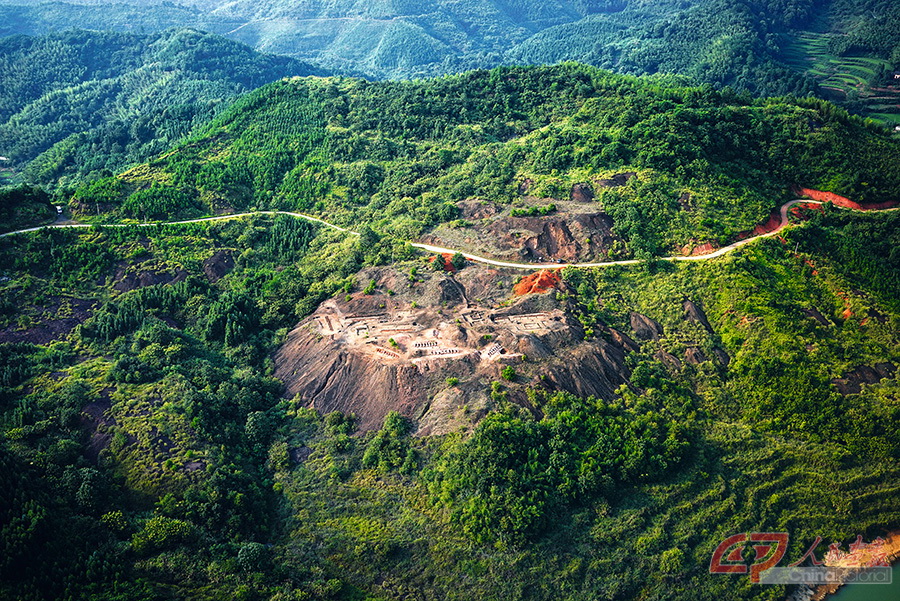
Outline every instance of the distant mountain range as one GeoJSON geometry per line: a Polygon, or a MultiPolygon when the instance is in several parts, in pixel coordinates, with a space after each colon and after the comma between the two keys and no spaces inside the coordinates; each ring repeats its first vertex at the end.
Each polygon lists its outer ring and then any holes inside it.
{"type": "Polygon", "coordinates": [[[179,4],[154,0],[127,0],[113,4],[99,0],[76,0],[36,4],[7,0],[0,11],[0,57],[0,155],[11,158],[6,167],[27,168],[26,179],[39,182],[59,182],[112,172],[162,151],[199,124],[208,122],[232,97],[287,75],[345,73],[380,79],[439,75],[504,64],[543,64],[574,60],[625,74],[678,74],[690,81],[730,87],[760,96],[815,94],[842,103],[851,111],[891,125],[900,124],[900,81],[891,76],[900,65],[900,10],[886,0],[654,0],[456,1],[446,0],[373,2],[272,0],[261,1],[183,0],[179,4]],[[294,58],[276,58],[260,50],[294,58]]]}
{"type": "Polygon", "coordinates": [[[870,113],[878,119],[898,121],[895,96],[880,92],[885,73],[900,67],[900,9],[890,0],[432,0],[327,1],[271,0],[180,0],[173,2],[154,0],[71,0],[36,4],[22,0],[5,0],[0,6],[0,35],[22,34],[35,35],[72,27],[91,29],[148,32],[186,26],[223,35],[261,50],[309,61],[335,72],[378,78],[403,78],[438,75],[506,64],[545,64],[574,60],[628,74],[678,73],[703,83],[745,89],[756,95],[819,93],[850,102],[853,110],[870,113]]]}

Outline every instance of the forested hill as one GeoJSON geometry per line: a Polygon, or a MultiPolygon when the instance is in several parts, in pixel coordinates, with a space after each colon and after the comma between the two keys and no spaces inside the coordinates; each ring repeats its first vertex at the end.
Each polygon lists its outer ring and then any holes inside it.
{"type": "Polygon", "coordinates": [[[863,202],[895,199],[900,193],[900,144],[885,129],[852,116],[827,102],[811,99],[752,99],[749,95],[680,86],[678,81],[632,78],[574,64],[551,67],[503,68],[429,80],[375,83],[347,78],[298,78],[280,81],[248,95],[177,150],[115,177],[80,187],[72,201],[84,217],[106,209],[126,218],[155,219],[208,214],[227,209],[272,208],[313,212],[341,224],[368,225],[410,240],[436,225],[456,219],[458,202],[476,199],[508,205],[542,199],[568,200],[575,185],[590,189],[615,221],[632,254],[664,254],[694,241],[723,242],[765,220],[798,184],[845,194],[863,202]],[[619,173],[635,173],[626,186],[606,187],[595,182],[619,173]]]}
{"type": "Polygon", "coordinates": [[[892,73],[900,68],[900,36],[896,3],[886,0],[556,0],[549,2],[534,0],[430,0],[419,2],[386,2],[270,0],[251,1],[199,0],[162,1],[158,0],[69,0],[42,4],[23,0],[0,0],[0,35],[35,35],[72,27],[137,32],[159,31],[174,26],[187,26],[224,35],[258,49],[308,61],[334,72],[380,79],[431,76],[508,64],[549,64],[573,60],[627,74],[677,73],[718,87],[729,86],[761,96],[813,93],[845,104],[850,111],[900,125],[900,85],[894,85],[892,73]]]}
{"type": "Polygon", "coordinates": [[[375,77],[426,76],[509,63],[552,63],[562,60],[577,60],[630,73],[676,72],[696,76],[703,82],[744,87],[762,95],[812,91],[812,80],[785,67],[777,58],[780,43],[776,35],[804,24],[822,3],[811,0],[653,0],[521,0],[514,2],[495,0],[429,0],[421,2],[363,2],[343,0],[337,2],[186,0],[174,3],[134,0],[124,3],[79,1],[0,8],[0,32],[33,34],[70,26],[132,30],[166,27],[178,22],[220,33],[263,50],[312,61],[332,69],[375,77]]]}
{"type": "Polygon", "coordinates": [[[21,165],[45,153],[29,171],[31,180],[50,181],[61,177],[118,169],[129,162],[144,159],[168,147],[198,124],[209,120],[238,95],[285,76],[308,75],[319,71],[297,60],[258,53],[247,46],[220,37],[191,30],[170,30],[149,35],[68,31],[38,37],[12,36],[0,40],[0,155],[9,158],[13,166],[21,165]]]}
{"type": "MultiPolygon", "coordinates": [[[[71,206],[84,221],[158,218],[260,207],[302,209],[338,223],[358,224],[359,237],[281,214],[148,227],[51,228],[0,239],[0,599],[109,601],[173,599],[467,601],[473,599],[739,601],[786,599],[787,587],[760,588],[746,577],[710,575],[710,558],[723,540],[740,532],[790,532],[789,562],[799,559],[818,537],[832,541],[872,540],[900,524],[900,405],[900,213],[806,209],[803,223],[706,262],[656,262],[528,275],[450,259],[451,268],[404,243],[441,223],[430,235],[455,236],[463,250],[507,236],[512,244],[569,231],[568,245],[619,258],[646,258],[692,240],[726,239],[769,215],[796,183],[846,193],[858,201],[896,199],[900,184],[898,143],[883,130],[818,100],[763,100],[567,64],[554,67],[502,68],[425,81],[376,83],[342,78],[289,78],[251,92],[177,148],[116,177],[96,180],[75,191],[71,206]],[[403,358],[421,332],[454,354],[403,358]]],[[[47,196],[24,188],[0,198],[7,225],[41,217],[47,196]]]]}

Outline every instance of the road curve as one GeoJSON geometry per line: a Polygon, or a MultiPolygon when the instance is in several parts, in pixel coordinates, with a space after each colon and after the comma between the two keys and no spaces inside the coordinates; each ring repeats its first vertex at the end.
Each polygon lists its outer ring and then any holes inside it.
{"type": "MultiPolygon", "coordinates": [[[[693,256],[679,256],[661,257],[660,260],[671,261],[701,261],[720,257],[736,249],[761,238],[774,236],[789,225],[788,211],[794,206],[800,204],[824,204],[817,201],[799,199],[790,201],[781,206],[780,211],[781,222],[777,228],[771,232],[743,239],[708,254],[693,256]]],[[[589,263],[545,263],[541,264],[533,263],[526,264],[497,261],[459,251],[464,253],[471,261],[502,267],[518,269],[545,269],[565,267],[604,267],[616,265],[631,265],[640,264],[639,260],[626,260],[589,263]]],[[[424,244],[412,243],[413,247],[436,253],[454,253],[458,251],[446,248],[424,244]]]]}
{"type": "MultiPolygon", "coordinates": [[[[162,225],[176,225],[236,219],[257,215],[286,215],[316,223],[347,234],[359,236],[358,232],[329,223],[323,220],[303,213],[280,211],[259,211],[178,221],[129,224],[53,224],[24,229],[4,234],[0,234],[0,238],[52,228],[129,227],[150,227],[162,225]]],[[[475,262],[498,267],[526,270],[547,269],[556,269],[564,267],[576,267],[589,268],[640,264],[638,259],[588,263],[520,263],[501,261],[475,255],[464,250],[448,248],[420,243],[409,243],[412,247],[438,254],[450,254],[461,253],[468,259],[475,262]]],[[[781,222],[774,231],[737,241],[708,254],[693,256],[672,256],[658,258],[667,261],[703,261],[723,256],[758,239],[776,235],[789,225],[788,211],[794,206],[800,204],[824,204],[818,201],[800,199],[790,201],[781,206],[780,211],[781,222]]]]}

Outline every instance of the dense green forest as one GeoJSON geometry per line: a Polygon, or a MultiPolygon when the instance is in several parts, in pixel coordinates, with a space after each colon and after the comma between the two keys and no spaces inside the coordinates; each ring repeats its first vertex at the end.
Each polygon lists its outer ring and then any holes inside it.
{"type": "Polygon", "coordinates": [[[0,45],[0,71],[12,99],[0,99],[0,156],[12,157],[21,172],[16,181],[54,185],[95,176],[153,156],[216,115],[236,95],[282,76],[318,72],[308,65],[251,54],[247,49],[215,37],[184,33],[140,34],[186,26],[223,35],[265,51],[307,60],[328,71],[378,78],[431,76],[505,64],[545,64],[573,60],[626,74],[677,74],[719,88],[726,86],[758,96],[816,95],[841,103],[847,110],[892,125],[900,125],[900,82],[892,77],[899,68],[895,11],[890,3],[853,0],[775,2],[767,0],[667,0],[660,2],[621,0],[500,3],[487,0],[404,4],[302,3],[272,0],[268,2],[132,2],[111,4],[102,2],[12,3],[0,6],[0,36],[39,35],[75,28],[123,31],[130,35],[56,33],[27,42],[20,38],[0,45]],[[109,57],[109,65],[85,65],[83,52],[98,50],[109,57]],[[215,55],[221,60],[216,66],[208,58],[215,55]]]}
{"type": "MultiPolygon", "coordinates": [[[[51,203],[53,197],[41,188],[34,188],[27,186],[0,188],[0,233],[42,224],[49,221],[56,216],[56,209],[51,203]]],[[[64,203],[63,199],[57,200],[64,203]]]]}
{"type": "MultiPolygon", "coordinates": [[[[900,199],[900,140],[890,129],[890,71],[899,67],[893,3],[886,0],[621,0],[357,2],[88,0],[42,4],[8,0],[0,14],[0,155],[16,186],[0,188],[0,233],[50,222],[59,203],[84,227],[48,229],[0,237],[0,600],[468,601],[472,599],[557,600],[783,601],[793,589],[709,573],[710,557],[722,539],[739,532],[789,531],[789,559],[797,560],[816,538],[846,543],[900,528],[900,211],[854,212],[827,205],[791,211],[791,227],[710,261],[670,262],[658,258],[734,241],[765,221],[802,186],[878,203],[900,199]],[[357,414],[315,410],[309,396],[293,396],[277,362],[297,331],[310,331],[316,309],[345,302],[378,319],[388,303],[419,311],[420,290],[432,290],[440,327],[465,334],[453,306],[494,311],[555,312],[564,328],[520,338],[530,343],[480,372],[431,375],[441,389],[423,409],[465,387],[464,425],[433,434],[420,429],[424,416],[387,397],[391,410],[370,432],[357,414]],[[595,260],[638,259],[633,265],[553,270],[548,293],[518,295],[524,272],[474,265],[463,252],[431,257],[408,244],[449,230],[472,246],[489,231],[515,239],[551,222],[574,231],[579,218],[609,225],[595,260]],[[602,398],[565,392],[545,366],[577,360],[586,347],[623,378],[602,398]],[[330,76],[299,60],[262,54],[248,47],[309,59],[332,70],[399,80],[330,76]],[[298,211],[359,232],[348,232],[264,210],[298,211]],[[151,223],[247,211],[253,215],[190,223],[151,223]],[[187,29],[158,30],[185,23],[245,42],[187,29]],[[117,33],[57,29],[100,26],[117,33]],[[847,109],[807,93],[839,98],[847,109]]],[[[340,348],[338,361],[421,383],[387,364],[361,365],[340,348]]]]}
{"type": "Polygon", "coordinates": [[[668,333],[629,355],[630,383],[613,403],[531,388],[532,412],[506,400],[507,375],[489,388],[498,408],[471,432],[417,439],[407,420],[391,412],[380,430],[359,436],[352,415],[319,414],[281,396],[281,383],[271,377],[270,353],[290,326],[330,295],[359,289],[358,269],[393,258],[400,273],[414,273],[427,259],[372,233],[357,239],[284,216],[153,228],[48,231],[0,241],[4,332],[77,316],[82,323],[56,342],[3,342],[0,388],[2,486],[0,597],[22,599],[213,599],[225,596],[247,599],[576,599],[781,599],[785,590],[707,574],[710,553],[722,538],[737,531],[791,530],[791,557],[800,555],[816,535],[835,541],[876,535],[900,519],[896,490],[900,452],[896,379],[888,379],[848,396],[835,392],[830,379],[877,361],[900,361],[897,263],[900,217],[828,211],[804,226],[704,265],[646,264],[638,267],[564,271],[568,291],[556,297],[599,335],[607,325],[627,330],[631,310],[653,317],[668,333]],[[732,361],[665,367],[659,357],[681,355],[690,346],[709,356],[722,348],[732,361]],[[135,289],[121,288],[121,265],[157,273],[157,283],[135,289]],[[203,274],[206,264],[224,253],[234,257],[234,269],[216,281],[203,274]],[[685,296],[704,308],[710,326],[683,318],[685,296]]]}
{"type": "Polygon", "coordinates": [[[457,202],[475,198],[508,205],[526,197],[568,199],[573,185],[588,182],[626,242],[628,254],[638,257],[671,254],[687,244],[709,241],[724,243],[767,219],[770,212],[792,197],[791,187],[801,185],[846,194],[861,202],[894,199],[900,189],[900,144],[882,127],[851,116],[833,105],[813,99],[754,99],[730,91],[685,87],[679,80],[630,78],[575,64],[553,67],[496,69],[430,80],[373,83],[357,79],[298,78],[275,83],[245,97],[172,152],[122,174],[78,187],[72,198],[73,209],[85,219],[186,217],[252,208],[306,211],[342,225],[367,225],[405,240],[415,239],[431,227],[457,218],[457,202]],[[622,187],[604,187],[596,182],[620,171],[637,173],[622,187]],[[690,197],[689,208],[678,200],[690,197]]]}
{"type": "Polygon", "coordinates": [[[256,53],[246,46],[215,36],[188,30],[172,30],[151,35],[70,31],[37,37],[13,36],[0,39],[0,141],[0,155],[9,158],[8,166],[24,168],[25,178],[33,182],[64,184],[66,180],[116,172],[125,166],[157,154],[222,111],[236,96],[282,77],[316,73],[313,68],[296,60],[256,53]]]}

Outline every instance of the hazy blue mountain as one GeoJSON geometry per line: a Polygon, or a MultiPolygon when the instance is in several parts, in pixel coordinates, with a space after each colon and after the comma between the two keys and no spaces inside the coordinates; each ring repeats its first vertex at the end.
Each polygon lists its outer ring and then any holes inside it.
{"type": "Polygon", "coordinates": [[[297,0],[184,0],[174,3],[151,0],[128,0],[114,4],[91,0],[42,4],[0,8],[0,33],[38,33],[69,26],[126,30],[157,29],[179,24],[217,32],[262,50],[312,60],[329,67],[379,77],[402,77],[445,73],[466,68],[524,61],[545,63],[565,59],[586,60],[643,72],[684,68],[697,62],[706,79],[718,79],[702,66],[707,54],[720,54],[717,48],[734,38],[741,51],[767,33],[766,27],[747,26],[743,21],[767,20],[776,28],[795,19],[786,14],[806,15],[814,0],[772,3],[757,0],[723,4],[713,0],[552,0],[547,2],[535,0],[378,0],[374,2],[351,0],[301,2],[297,0]],[[682,35],[678,27],[692,28],[695,21],[708,22],[701,35],[689,35],[694,42],[689,49],[672,43],[672,35],[682,35]],[[657,60],[652,50],[661,44],[681,54],[673,61],[657,60]],[[649,56],[622,51],[638,42],[649,56]]]}

